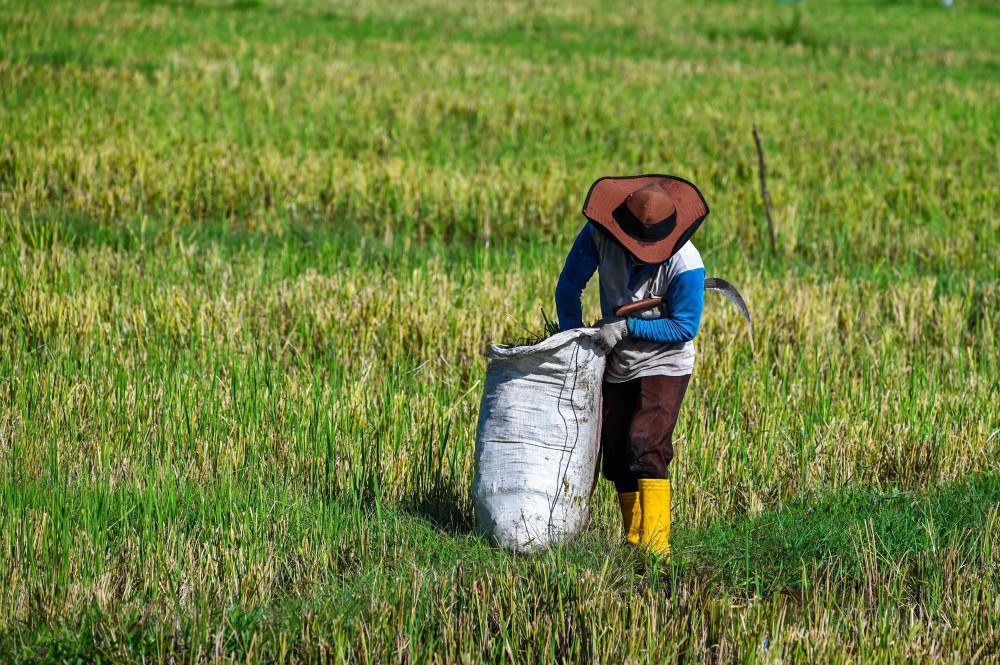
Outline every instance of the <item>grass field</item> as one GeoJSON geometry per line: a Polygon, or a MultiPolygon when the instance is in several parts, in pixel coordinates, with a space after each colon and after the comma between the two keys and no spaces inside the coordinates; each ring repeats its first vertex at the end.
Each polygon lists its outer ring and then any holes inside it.
{"type": "MultiPolygon", "coordinates": [[[[998,662],[1000,647],[1000,6],[987,0],[944,8],[934,1],[615,3],[602,0],[342,2],[291,0],[99,2],[0,0],[0,661],[139,662],[591,662],[998,662]],[[671,172],[698,182],[714,211],[695,238],[710,272],[740,285],[756,318],[754,346],[734,307],[708,295],[695,374],[675,436],[673,560],[653,561],[623,545],[614,491],[601,483],[588,532],[567,548],[528,558],[493,549],[475,533],[470,497],[475,428],[488,341],[514,341],[541,327],[588,185],[599,176],[638,172],[671,172]],[[778,237],[777,252],[769,249],[757,179],[753,124],[764,138],[778,237]]],[[[597,318],[596,293],[586,294],[586,317],[597,318]]]]}

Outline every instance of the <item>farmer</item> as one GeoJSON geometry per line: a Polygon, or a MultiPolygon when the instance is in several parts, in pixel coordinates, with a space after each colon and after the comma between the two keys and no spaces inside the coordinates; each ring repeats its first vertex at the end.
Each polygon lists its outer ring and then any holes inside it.
{"type": "Polygon", "coordinates": [[[689,240],[710,212],[702,195],[692,183],[666,174],[628,177],[604,177],[593,183],[582,208],[588,222],[576,238],[559,278],[554,298],[561,330],[583,327],[581,293],[596,269],[598,273],[602,315],[595,341],[609,354],[604,378],[601,439],[603,475],[617,487],[627,541],[669,557],[670,499],[669,465],[673,457],[672,435],[694,364],[694,338],[699,328],[704,298],[705,271],[700,254],[689,240]],[[654,297],[665,297],[661,307],[627,318],[615,317],[615,311],[624,304],[654,297]]]}

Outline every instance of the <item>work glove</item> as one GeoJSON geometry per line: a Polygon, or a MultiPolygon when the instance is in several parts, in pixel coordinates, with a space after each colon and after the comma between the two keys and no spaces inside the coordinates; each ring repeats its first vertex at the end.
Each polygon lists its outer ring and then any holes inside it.
{"type": "Polygon", "coordinates": [[[612,350],[624,337],[628,336],[628,328],[626,320],[620,320],[600,325],[598,332],[593,339],[603,350],[608,355],[612,350]]]}

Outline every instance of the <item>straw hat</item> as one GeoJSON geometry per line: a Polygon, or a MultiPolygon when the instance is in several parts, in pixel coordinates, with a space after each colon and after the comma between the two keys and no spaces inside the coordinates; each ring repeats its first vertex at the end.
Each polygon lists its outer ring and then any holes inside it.
{"type": "Polygon", "coordinates": [[[636,176],[599,178],[591,187],[583,206],[584,216],[607,232],[640,261],[646,263],[660,263],[670,258],[688,241],[709,213],[706,201],[696,186],[681,178],[667,175],[652,174],[636,176]]]}

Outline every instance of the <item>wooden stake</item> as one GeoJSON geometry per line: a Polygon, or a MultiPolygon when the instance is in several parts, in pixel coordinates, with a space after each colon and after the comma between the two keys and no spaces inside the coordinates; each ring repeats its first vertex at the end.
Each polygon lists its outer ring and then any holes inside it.
{"type": "Polygon", "coordinates": [[[776,256],[776,232],[773,219],[770,198],[766,183],[765,164],[765,159],[761,140],[756,125],[753,126],[753,134],[757,149],[759,166],[759,176],[762,195],[767,219],[770,238],[770,242],[772,254],[776,256]]]}

